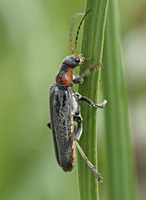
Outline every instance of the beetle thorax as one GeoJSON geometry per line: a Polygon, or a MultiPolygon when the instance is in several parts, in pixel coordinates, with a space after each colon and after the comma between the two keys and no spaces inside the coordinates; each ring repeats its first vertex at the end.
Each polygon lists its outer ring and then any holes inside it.
{"type": "Polygon", "coordinates": [[[63,86],[68,87],[72,85],[73,74],[73,70],[70,68],[63,65],[62,66],[60,72],[57,74],[56,79],[56,83],[58,83],[58,84],[63,86]]]}

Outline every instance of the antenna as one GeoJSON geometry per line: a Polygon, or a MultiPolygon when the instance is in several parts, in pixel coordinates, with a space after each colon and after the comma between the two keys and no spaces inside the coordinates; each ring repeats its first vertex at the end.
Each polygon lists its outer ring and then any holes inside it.
{"type": "Polygon", "coordinates": [[[92,9],[89,9],[84,15],[79,25],[76,36],[75,45],[75,49],[76,57],[78,57],[77,48],[77,42],[80,29],[82,24],[84,20],[87,15],[92,9]]]}
{"type": "Polygon", "coordinates": [[[75,24],[75,22],[79,16],[84,15],[84,13],[76,13],[73,17],[71,22],[70,29],[70,48],[73,55],[74,55],[74,52],[72,44],[72,38],[73,28],[75,24]]]}
{"type": "Polygon", "coordinates": [[[75,45],[75,49],[76,57],[78,57],[77,48],[77,42],[80,29],[83,22],[86,16],[92,9],[88,10],[85,14],[83,13],[77,13],[73,16],[70,27],[70,48],[73,55],[74,55],[74,52],[72,44],[72,38],[73,28],[75,24],[76,19],[80,16],[83,15],[84,15],[79,25],[76,36],[75,45]]]}

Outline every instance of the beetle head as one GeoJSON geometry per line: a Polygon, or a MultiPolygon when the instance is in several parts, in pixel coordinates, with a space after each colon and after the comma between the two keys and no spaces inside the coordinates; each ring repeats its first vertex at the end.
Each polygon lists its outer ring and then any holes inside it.
{"type": "Polygon", "coordinates": [[[74,68],[84,63],[86,60],[83,55],[79,55],[77,58],[75,55],[70,55],[72,56],[68,56],[63,60],[63,64],[64,64],[73,69],[74,68]]]}

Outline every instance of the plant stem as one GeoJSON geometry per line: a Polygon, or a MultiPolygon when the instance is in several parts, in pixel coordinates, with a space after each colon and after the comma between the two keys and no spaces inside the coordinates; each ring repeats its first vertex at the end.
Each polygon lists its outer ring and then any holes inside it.
{"type": "MultiPolygon", "coordinates": [[[[98,61],[102,62],[102,57],[104,38],[104,33],[106,18],[108,4],[108,0],[88,0],[87,2],[86,11],[92,8],[92,12],[86,17],[84,26],[82,44],[82,52],[86,58],[94,58],[93,61],[85,65],[80,68],[80,74],[88,68],[89,68],[89,65],[97,63],[98,61]]],[[[97,109],[91,107],[85,103],[81,103],[81,108],[83,119],[83,134],[80,141],[81,146],[89,159],[97,170],[97,109]]],[[[79,177],[80,199],[83,200],[98,200],[98,189],[97,180],[88,168],[80,156],[78,154],[78,161],[79,166],[78,169],[79,173],[79,177]]],[[[89,98],[96,103],[98,98],[98,88],[100,77],[100,69],[98,69],[97,72],[91,73],[91,75],[85,78],[84,84],[79,85],[79,92],[80,94],[89,98]]]]}
{"type": "Polygon", "coordinates": [[[108,104],[105,110],[105,147],[105,161],[104,165],[105,167],[105,171],[104,180],[106,188],[105,190],[107,194],[106,200],[135,200],[135,174],[133,158],[133,154],[131,144],[129,126],[128,112],[127,99],[123,71],[121,53],[121,49],[119,36],[118,17],[118,6],[116,0],[111,0],[109,3],[108,15],[107,20],[105,39],[104,51],[103,62],[105,67],[103,71],[103,89],[105,94],[108,101],[108,104]]]}

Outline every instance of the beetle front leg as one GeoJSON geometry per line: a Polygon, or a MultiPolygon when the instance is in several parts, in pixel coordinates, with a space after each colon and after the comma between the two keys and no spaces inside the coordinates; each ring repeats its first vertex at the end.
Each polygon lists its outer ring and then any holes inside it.
{"type": "Polygon", "coordinates": [[[76,93],[77,102],[78,101],[83,101],[89,104],[90,106],[95,107],[104,108],[107,102],[107,100],[104,100],[103,103],[97,104],[96,104],[92,101],[86,97],[79,95],[81,94],[76,93]]]}
{"type": "Polygon", "coordinates": [[[51,130],[51,122],[48,122],[47,125],[51,130]]]}
{"type": "Polygon", "coordinates": [[[100,62],[97,63],[93,65],[88,69],[83,72],[80,76],[76,75],[73,75],[73,80],[71,81],[75,84],[78,84],[83,82],[84,81],[84,77],[85,77],[91,73],[91,72],[95,71],[99,68],[102,67],[102,63],[100,62]]]}
{"type": "Polygon", "coordinates": [[[74,74],[73,76],[73,80],[71,81],[75,84],[78,84],[83,82],[84,81],[83,77],[79,76],[74,74]]]}
{"type": "Polygon", "coordinates": [[[82,79],[88,75],[92,72],[97,70],[97,69],[102,67],[103,66],[101,62],[97,62],[97,63],[92,65],[89,69],[85,70],[80,76],[80,79],[82,79]]]}

